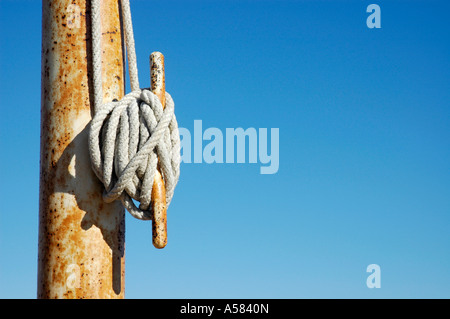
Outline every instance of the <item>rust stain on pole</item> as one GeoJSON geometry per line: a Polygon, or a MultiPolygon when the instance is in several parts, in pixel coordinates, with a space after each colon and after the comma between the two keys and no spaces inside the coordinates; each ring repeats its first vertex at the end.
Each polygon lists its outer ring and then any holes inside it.
{"type": "MultiPolygon", "coordinates": [[[[152,191],[153,218],[152,227],[153,246],[160,249],[165,247],[167,243],[167,211],[165,187],[164,182],[159,169],[158,169],[155,175],[152,191]]],[[[165,107],[165,83],[164,60],[164,56],[159,52],[153,52],[150,56],[151,89],[153,93],[157,95],[160,100],[163,107],[165,107]]]]}
{"type": "MultiPolygon", "coordinates": [[[[44,0],[42,4],[42,62],[41,97],[41,142],[39,220],[38,285],[37,298],[124,298],[124,252],[125,220],[124,209],[118,201],[107,205],[102,198],[103,186],[97,179],[91,168],[88,150],[88,125],[91,119],[93,98],[91,76],[90,11],[87,7],[91,2],[64,0],[44,0]]],[[[103,92],[105,100],[119,99],[124,95],[122,38],[119,15],[119,3],[115,1],[102,1],[103,92]]]]}

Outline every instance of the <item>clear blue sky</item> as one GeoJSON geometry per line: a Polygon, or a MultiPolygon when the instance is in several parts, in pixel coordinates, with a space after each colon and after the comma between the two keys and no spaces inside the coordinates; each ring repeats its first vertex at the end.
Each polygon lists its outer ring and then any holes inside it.
{"type": "MultiPolygon", "coordinates": [[[[280,166],[277,175],[260,175],[259,164],[182,164],[180,181],[169,211],[169,245],[162,251],[152,247],[150,224],[126,216],[126,298],[450,298],[450,19],[450,3],[446,1],[158,1],[131,0],[141,85],[148,86],[148,54],[158,50],[165,54],[167,90],[174,96],[179,125],[192,130],[194,119],[202,119],[204,128],[280,128],[280,166]],[[368,29],[366,7],[373,2],[381,7],[381,29],[368,29]],[[366,267],[374,263],[381,266],[381,289],[368,289],[366,267]],[[156,34],[149,23],[159,26],[156,34]]],[[[41,2],[0,0],[0,105],[0,200],[0,298],[36,298],[39,177],[41,2]]]]}

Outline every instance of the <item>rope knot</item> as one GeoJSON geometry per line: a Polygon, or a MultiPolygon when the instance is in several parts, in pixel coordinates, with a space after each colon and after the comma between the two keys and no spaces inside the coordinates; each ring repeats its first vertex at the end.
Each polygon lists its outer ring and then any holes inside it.
{"type": "Polygon", "coordinates": [[[103,197],[106,202],[111,202],[117,199],[121,200],[125,208],[136,218],[144,220],[152,219],[151,202],[151,194],[154,178],[158,165],[165,184],[166,192],[166,206],[170,205],[180,173],[180,139],[177,122],[174,112],[174,103],[172,97],[166,92],[166,104],[164,109],[157,95],[146,89],[131,91],[119,101],[111,102],[99,106],[91,123],[89,137],[89,147],[92,166],[95,173],[105,186],[103,197]],[[138,208],[133,200],[140,202],[138,208]]]}

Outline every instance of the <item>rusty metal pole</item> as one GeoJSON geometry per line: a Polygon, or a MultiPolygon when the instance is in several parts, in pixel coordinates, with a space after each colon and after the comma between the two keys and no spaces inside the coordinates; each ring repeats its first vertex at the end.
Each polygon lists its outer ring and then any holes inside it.
{"type": "MultiPolygon", "coordinates": [[[[88,125],[92,117],[93,104],[90,33],[90,1],[80,0],[73,4],[73,0],[42,0],[42,45],[41,124],[40,188],[39,211],[38,298],[124,298],[124,256],[125,220],[124,209],[118,201],[107,205],[102,198],[103,187],[91,169],[88,148],[88,125]]],[[[104,101],[119,99],[124,95],[124,78],[122,38],[119,14],[119,1],[104,1],[101,6],[102,18],[102,70],[104,101]]]]}
{"type": "MultiPolygon", "coordinates": [[[[167,243],[167,211],[165,185],[159,167],[155,174],[154,183],[152,189],[152,207],[153,212],[152,233],[153,243],[154,247],[160,249],[165,247],[167,243]]],[[[165,82],[164,59],[163,53],[157,52],[153,52],[150,56],[150,58],[151,91],[160,99],[163,108],[165,108],[165,82]]]]}

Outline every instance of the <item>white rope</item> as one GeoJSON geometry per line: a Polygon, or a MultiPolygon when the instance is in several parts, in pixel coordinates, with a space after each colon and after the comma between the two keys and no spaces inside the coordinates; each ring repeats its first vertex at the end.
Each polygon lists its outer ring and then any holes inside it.
{"type": "Polygon", "coordinates": [[[102,32],[101,29],[100,4],[98,0],[91,0],[91,17],[92,39],[92,56],[93,80],[94,102],[94,112],[96,112],[98,107],[103,103],[102,78],[101,57],[101,36],[102,32]]]}
{"type": "Polygon", "coordinates": [[[120,100],[103,104],[102,82],[101,75],[101,36],[100,7],[99,0],[91,0],[93,65],[94,101],[94,107],[95,113],[90,126],[89,139],[89,149],[92,167],[95,173],[104,185],[105,191],[103,197],[106,202],[111,202],[117,199],[121,200],[125,208],[136,218],[146,220],[152,219],[151,202],[151,192],[159,158],[159,163],[166,190],[166,207],[170,205],[180,173],[180,140],[177,121],[174,112],[174,103],[172,97],[166,92],[166,104],[164,109],[157,96],[147,89],[139,89],[136,59],[130,9],[128,0],[122,0],[122,15],[127,51],[130,79],[132,91],[120,100]],[[133,199],[141,203],[138,208],[135,204],[133,199]]]}
{"type": "Polygon", "coordinates": [[[140,86],[139,85],[137,65],[137,60],[135,50],[135,46],[131,15],[129,0],[121,0],[121,4],[124,30],[125,36],[127,56],[129,69],[130,81],[130,86],[132,91],[139,90],[140,86]]]}

